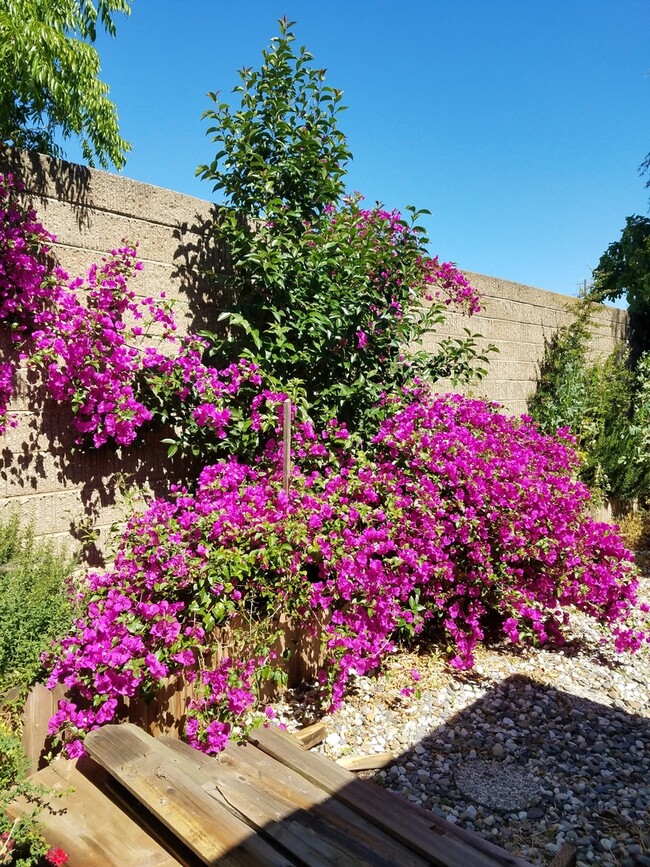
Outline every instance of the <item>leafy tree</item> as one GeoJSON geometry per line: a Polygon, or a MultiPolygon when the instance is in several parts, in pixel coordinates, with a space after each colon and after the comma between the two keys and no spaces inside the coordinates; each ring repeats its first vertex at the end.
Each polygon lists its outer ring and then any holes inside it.
{"type": "Polygon", "coordinates": [[[546,434],[554,434],[559,428],[570,427],[574,435],[581,441],[589,400],[586,388],[589,368],[587,354],[592,335],[592,307],[587,303],[581,303],[575,308],[573,321],[560,327],[545,343],[545,350],[540,369],[536,390],[528,399],[528,411],[546,434]]]}
{"type": "Polygon", "coordinates": [[[634,365],[642,352],[650,348],[650,333],[648,329],[650,325],[650,218],[635,215],[627,218],[620,240],[611,244],[601,258],[597,267],[594,271],[594,286],[589,296],[595,300],[616,300],[624,296],[628,303],[630,315],[630,337],[632,348],[631,358],[634,365]]]}
{"type": "Polygon", "coordinates": [[[72,136],[79,136],[84,158],[92,166],[97,162],[105,169],[111,164],[120,169],[131,146],[120,136],[116,107],[108,97],[109,87],[99,79],[100,63],[98,54],[92,44],[96,40],[98,23],[110,34],[115,35],[114,14],[130,14],[130,0],[0,0],[0,132],[3,141],[12,145],[57,156],[63,155],[55,140],[57,130],[65,140],[72,136]]]}
{"type": "Polygon", "coordinates": [[[580,302],[572,322],[560,328],[546,344],[536,391],[528,400],[528,411],[544,433],[553,434],[560,428],[569,427],[582,459],[580,477],[597,497],[605,495],[624,501],[647,499],[650,493],[650,353],[641,356],[634,372],[630,369],[627,354],[616,349],[608,358],[597,360],[590,356],[590,343],[593,337],[592,304],[580,302]]]}
{"type": "Polygon", "coordinates": [[[615,300],[625,296],[631,308],[650,307],[650,218],[635,215],[627,218],[620,240],[611,244],[601,258],[597,267],[594,271],[594,288],[592,294],[600,299],[615,300]]]}
{"type": "Polygon", "coordinates": [[[214,182],[213,190],[222,190],[226,201],[237,211],[253,219],[281,220],[283,227],[291,226],[301,235],[303,222],[313,220],[329,204],[339,199],[344,190],[345,165],[351,157],[344,135],[337,127],[337,117],[346,108],[341,105],[342,91],[324,85],[325,70],[311,68],[312,55],[302,46],[296,54],[293,48],[294,36],[290,29],[294,23],[285,18],[280,21],[281,36],[273,39],[271,49],[263,52],[264,62],[259,70],[244,68],[239,72],[242,82],[232,91],[240,95],[240,108],[234,112],[226,102],[220,102],[218,92],[209,94],[216,106],[202,115],[216,123],[206,131],[221,148],[211,164],[197,169],[203,178],[214,182]]]}
{"type": "Polygon", "coordinates": [[[225,278],[226,287],[237,302],[237,311],[222,313],[229,326],[225,339],[212,335],[215,357],[248,358],[260,367],[278,390],[288,391],[320,425],[335,417],[357,428],[376,422],[381,392],[410,383],[417,377],[469,381],[474,375],[470,362],[484,359],[473,334],[441,341],[433,354],[421,349],[423,338],[444,322],[448,303],[455,302],[472,313],[478,305],[474,292],[457,268],[428,257],[426,235],[416,221],[422,212],[409,207],[411,220],[377,206],[364,210],[359,196],[343,196],[346,165],[351,157],[344,135],[338,128],[342,93],[324,83],[324,70],[311,66],[312,56],[304,47],[295,50],[291,21],[280,20],[280,35],[273,39],[259,70],[242,69],[237,109],[210,93],[215,106],[204,114],[214,123],[208,131],[219,148],[212,163],[196,171],[221,191],[228,206],[215,226],[216,238],[229,246],[235,273],[225,278]],[[405,346],[413,350],[405,359],[405,346]]]}

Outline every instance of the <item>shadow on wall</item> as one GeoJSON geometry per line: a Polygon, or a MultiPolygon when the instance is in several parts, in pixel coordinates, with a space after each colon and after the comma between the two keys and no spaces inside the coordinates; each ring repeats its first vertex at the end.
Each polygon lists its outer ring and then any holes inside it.
{"type": "Polygon", "coordinates": [[[30,196],[53,197],[69,204],[80,229],[88,228],[90,224],[89,209],[91,205],[90,196],[91,171],[85,166],[57,159],[45,159],[37,153],[16,149],[0,144],[0,167],[3,172],[11,172],[17,178],[24,179],[29,178],[28,184],[30,196]]]}
{"type": "Polygon", "coordinates": [[[232,308],[234,297],[228,281],[233,272],[232,260],[226,245],[215,239],[214,227],[224,209],[213,204],[208,218],[197,213],[193,223],[183,222],[172,233],[179,246],[173,255],[174,263],[172,278],[180,284],[183,297],[187,300],[191,317],[189,329],[196,332],[203,330],[215,331],[219,328],[218,317],[221,312],[232,308]]]}
{"type": "Polygon", "coordinates": [[[158,429],[145,430],[132,446],[117,448],[110,445],[82,450],[74,443],[78,432],[72,427],[72,411],[50,398],[34,373],[20,370],[18,374],[18,427],[8,432],[0,456],[0,478],[10,495],[7,503],[29,496],[45,504],[47,516],[39,516],[36,502],[35,520],[47,526],[43,534],[67,532],[82,545],[84,562],[92,566],[105,565],[102,546],[106,539],[95,538],[97,526],[114,521],[122,522],[128,519],[130,506],[124,491],[144,490],[147,497],[167,495],[172,483],[189,483],[197,473],[196,461],[176,456],[167,459],[166,448],[160,441],[168,432],[158,429]]]}

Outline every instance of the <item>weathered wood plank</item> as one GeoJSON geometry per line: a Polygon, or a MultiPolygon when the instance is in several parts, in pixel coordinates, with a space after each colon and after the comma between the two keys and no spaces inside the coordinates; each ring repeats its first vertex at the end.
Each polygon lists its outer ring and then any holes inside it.
{"type": "Polygon", "coordinates": [[[336,764],[350,771],[372,770],[385,767],[395,762],[396,758],[395,754],[391,753],[377,753],[360,756],[347,756],[336,759],[336,764]]]}
{"type": "Polygon", "coordinates": [[[25,753],[30,763],[31,770],[35,773],[43,764],[43,756],[48,737],[48,727],[50,719],[58,709],[58,701],[65,696],[65,687],[61,685],[57,686],[55,690],[50,690],[43,684],[38,683],[33,686],[28,695],[22,712],[23,727],[22,742],[25,753]]]}
{"type": "Polygon", "coordinates": [[[200,867],[201,861],[175,834],[150,812],[113,777],[89,756],[85,756],[77,761],[77,769],[122,812],[131,819],[153,840],[169,853],[184,867],[200,867]]]}
{"type": "Polygon", "coordinates": [[[155,740],[132,724],[106,726],[87,734],[85,745],[91,757],[105,768],[154,815],[168,827],[206,864],[237,865],[244,867],[294,867],[295,863],[281,855],[229,810],[201,789],[194,776],[183,769],[183,761],[163,744],[155,740]]]}
{"type": "Polygon", "coordinates": [[[290,735],[274,727],[257,729],[248,736],[254,745],[338,799],[361,815],[375,822],[395,838],[440,867],[497,867],[532,867],[528,862],[503,850],[480,837],[457,827],[412,804],[396,795],[373,784],[356,778],[353,774],[318,754],[303,751],[290,735]]]}
{"type": "Polygon", "coordinates": [[[184,756],[199,778],[206,781],[202,788],[236,809],[241,818],[264,835],[286,847],[292,854],[310,866],[338,864],[347,866],[390,867],[397,864],[407,867],[425,867],[427,862],[369,822],[333,799],[326,792],[250,745],[231,745],[215,759],[200,757],[186,744],[162,737],[163,742],[180,755],[184,756]]]}
{"type": "Polygon", "coordinates": [[[549,864],[548,867],[576,867],[577,859],[577,848],[569,843],[565,843],[560,849],[549,864]]]}
{"type": "Polygon", "coordinates": [[[201,782],[203,789],[234,812],[240,818],[260,833],[278,842],[291,852],[301,863],[316,867],[324,867],[331,864],[338,864],[341,853],[312,831],[303,827],[295,828],[286,820],[296,813],[296,808],[289,801],[273,796],[267,789],[261,793],[255,788],[247,785],[245,778],[214,758],[203,756],[185,743],[162,736],[161,740],[171,749],[183,757],[191,770],[201,782]]]}
{"type": "MultiPolygon", "coordinates": [[[[128,864],[143,867],[177,867],[181,863],[150,837],[82,774],[77,770],[74,763],[58,758],[53,764],[33,775],[32,780],[59,793],[67,792],[62,798],[48,797],[48,805],[39,816],[45,838],[52,846],[64,849],[69,855],[68,867],[123,867],[128,864]]],[[[9,810],[13,813],[32,809],[33,805],[17,802],[9,810]]]]}
{"type": "Polygon", "coordinates": [[[326,726],[322,723],[315,723],[300,730],[293,733],[293,736],[304,749],[308,749],[321,743],[325,738],[327,734],[326,726]]]}

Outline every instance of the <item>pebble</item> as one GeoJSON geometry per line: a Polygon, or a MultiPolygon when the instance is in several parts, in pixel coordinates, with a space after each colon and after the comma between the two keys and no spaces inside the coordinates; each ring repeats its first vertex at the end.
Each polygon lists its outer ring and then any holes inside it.
{"type": "MultiPolygon", "coordinates": [[[[452,671],[437,654],[398,652],[388,661],[386,676],[375,679],[359,676],[341,708],[323,718],[313,701],[315,691],[290,691],[274,705],[279,720],[291,729],[322,719],[330,733],[316,750],[331,757],[390,751],[399,758],[378,774],[363,771],[359,776],[380,777],[382,784],[440,817],[475,832],[534,865],[546,864],[566,840],[578,847],[577,867],[600,867],[606,865],[650,867],[650,645],[633,655],[616,653],[605,631],[584,615],[574,615],[568,644],[562,653],[550,648],[514,649],[507,644],[477,651],[477,666],[467,674],[452,671]],[[494,803],[498,786],[483,785],[469,792],[481,769],[501,783],[501,794],[514,796],[512,805],[494,803]],[[400,690],[411,685],[410,669],[418,669],[420,699],[415,695],[404,696],[400,690]]],[[[641,587],[644,599],[650,600],[650,579],[644,575],[641,587]]]]}

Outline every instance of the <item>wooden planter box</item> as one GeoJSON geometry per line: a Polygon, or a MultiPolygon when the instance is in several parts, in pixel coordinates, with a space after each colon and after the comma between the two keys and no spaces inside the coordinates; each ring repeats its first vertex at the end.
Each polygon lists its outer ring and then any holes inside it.
{"type": "MultiPolygon", "coordinates": [[[[143,699],[127,700],[119,719],[134,723],[152,735],[165,734],[180,737],[185,722],[187,702],[195,696],[194,684],[181,675],[166,680],[150,703],[143,699]]],[[[313,681],[323,660],[320,637],[316,635],[302,623],[297,623],[283,616],[279,624],[282,629],[282,634],[274,649],[278,655],[278,666],[286,671],[288,687],[293,687],[305,682],[313,681]],[[283,653],[288,650],[290,655],[284,660],[283,653]]],[[[46,764],[46,757],[49,750],[48,725],[50,719],[58,709],[58,702],[68,694],[61,684],[51,691],[42,684],[36,684],[28,694],[23,713],[23,747],[34,771],[46,764]]],[[[217,629],[214,658],[216,663],[227,656],[232,647],[232,626],[217,629]]],[[[283,689],[279,686],[270,683],[262,698],[270,700],[283,689]]]]}

